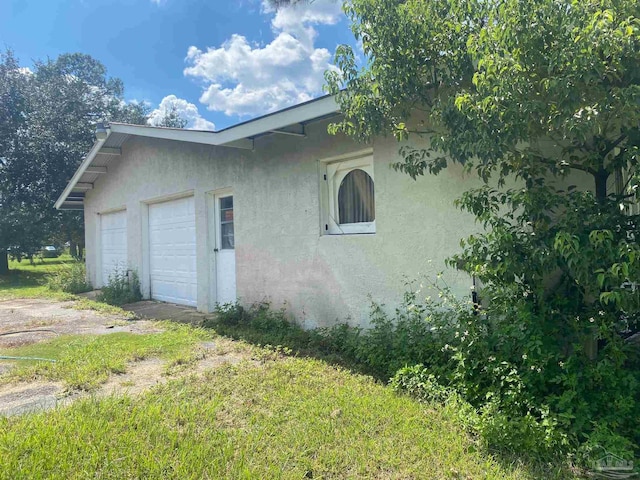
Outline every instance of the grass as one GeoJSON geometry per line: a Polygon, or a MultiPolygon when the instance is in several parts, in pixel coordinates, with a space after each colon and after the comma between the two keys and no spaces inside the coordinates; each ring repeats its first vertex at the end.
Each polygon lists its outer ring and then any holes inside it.
{"type": "Polygon", "coordinates": [[[198,343],[211,337],[212,333],[167,322],[163,322],[158,325],[164,331],[150,334],[133,334],[121,332],[105,335],[86,335],[62,336],[49,341],[10,349],[0,349],[0,355],[47,358],[54,359],[55,363],[22,361],[6,375],[0,377],[0,384],[18,381],[39,380],[62,381],[68,389],[93,391],[108,379],[109,375],[125,373],[127,363],[153,357],[157,357],[167,360],[169,365],[193,361],[192,351],[198,343]]]}
{"type": "Polygon", "coordinates": [[[78,310],[89,310],[108,315],[115,315],[122,316],[131,320],[136,318],[135,313],[124,310],[120,307],[111,305],[101,302],[80,297],[73,296],[73,299],[77,299],[70,308],[78,310]]]}
{"type": "Polygon", "coordinates": [[[249,363],[222,367],[208,374],[203,382],[190,377],[163,385],[141,397],[114,397],[87,399],[52,412],[0,420],[0,478],[58,478],[62,479],[101,478],[195,479],[201,478],[266,479],[341,478],[526,479],[538,477],[523,466],[501,464],[478,448],[455,421],[454,414],[443,407],[421,405],[408,398],[399,396],[369,378],[331,367],[317,360],[283,357],[257,365],[249,363]]]}
{"type": "MultiPolygon", "coordinates": [[[[251,351],[254,361],[222,366],[207,373],[205,378],[188,375],[159,386],[140,396],[90,396],[51,411],[0,419],[0,479],[74,479],[95,478],[198,479],[202,478],[263,479],[360,479],[416,478],[441,479],[564,479],[572,477],[562,466],[532,464],[494,457],[466,433],[451,406],[420,403],[392,392],[388,387],[370,378],[316,359],[287,356],[289,349],[251,347],[240,342],[233,344],[251,351]]],[[[0,354],[54,358],[56,363],[24,362],[0,379],[0,385],[12,381],[48,380],[64,382],[69,390],[93,391],[111,375],[125,372],[129,362],[158,356],[166,361],[166,369],[187,372],[197,357],[197,345],[217,333],[163,322],[163,332],[138,335],[119,333],[97,336],[68,336],[29,346],[3,350],[0,354]]],[[[44,264],[12,263],[10,276],[0,277],[0,297],[39,297],[77,301],[73,307],[121,314],[123,310],[73,296],[52,292],[43,285],[47,274],[53,273],[66,259],[45,259],[44,264]]],[[[274,333],[228,326],[224,332],[256,343],[298,346],[306,343],[305,335],[297,331],[274,333]]]]}
{"type": "Polygon", "coordinates": [[[48,276],[57,272],[66,265],[72,264],[78,261],[68,254],[64,254],[57,258],[36,259],[32,265],[27,259],[20,262],[9,260],[9,275],[0,275],[0,299],[23,298],[43,298],[61,301],[75,301],[71,308],[82,310],[91,310],[110,315],[119,315],[131,319],[135,318],[135,314],[114,306],[88,299],[72,294],[49,289],[45,284],[48,276]]]}
{"type": "Polygon", "coordinates": [[[72,295],[60,292],[55,292],[48,289],[45,285],[47,276],[59,270],[63,265],[76,262],[69,254],[64,254],[57,258],[52,258],[36,259],[32,265],[27,259],[20,262],[13,260],[9,260],[9,274],[0,276],[0,299],[7,298],[14,298],[18,297],[23,298],[50,298],[60,300],[66,300],[75,299],[76,297],[72,295]]]}

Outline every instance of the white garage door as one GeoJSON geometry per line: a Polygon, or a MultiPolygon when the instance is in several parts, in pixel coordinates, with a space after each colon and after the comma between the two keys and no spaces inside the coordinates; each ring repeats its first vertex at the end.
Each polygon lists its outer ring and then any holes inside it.
{"type": "Polygon", "coordinates": [[[102,284],[105,285],[109,282],[109,276],[113,275],[116,269],[122,272],[127,270],[127,226],[126,211],[123,211],[111,213],[101,215],[100,223],[101,227],[101,244],[102,284]]]}
{"type": "Polygon", "coordinates": [[[163,301],[192,306],[196,306],[197,293],[196,258],[195,209],[193,196],[176,200],[149,205],[149,247],[151,290],[152,298],[163,301]]]}

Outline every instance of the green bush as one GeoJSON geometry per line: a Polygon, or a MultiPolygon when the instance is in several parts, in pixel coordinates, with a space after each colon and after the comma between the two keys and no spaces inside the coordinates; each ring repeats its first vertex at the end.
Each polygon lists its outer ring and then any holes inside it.
{"type": "Polygon", "coordinates": [[[451,310],[437,308],[435,303],[430,309],[418,308],[416,300],[417,292],[410,291],[405,294],[403,305],[395,311],[395,315],[389,316],[382,306],[373,303],[371,313],[371,328],[350,327],[344,324],[318,330],[317,333],[321,335],[330,346],[360,366],[365,372],[385,381],[394,375],[400,368],[421,363],[435,364],[442,361],[443,353],[434,348],[434,342],[441,337],[436,325],[446,325],[456,318],[451,310]]]}
{"type": "MultiPolygon", "coordinates": [[[[446,290],[440,293],[450,307],[441,310],[431,302],[412,302],[411,309],[421,315],[433,327],[424,343],[426,350],[418,363],[424,364],[415,370],[400,370],[392,383],[394,387],[421,398],[432,396],[432,383],[436,383],[454,392],[475,408],[477,415],[473,427],[489,445],[503,451],[522,452],[542,458],[548,458],[559,453],[582,454],[598,447],[628,459],[637,455],[640,438],[640,366],[637,349],[617,335],[602,336],[601,347],[597,358],[591,359],[585,351],[584,344],[595,318],[566,318],[560,309],[548,311],[533,302],[515,286],[513,290],[494,291],[491,303],[480,315],[467,305],[456,302],[446,290]]],[[[602,310],[598,316],[614,315],[602,310]]]]}
{"type": "Polygon", "coordinates": [[[219,306],[216,317],[206,324],[220,333],[262,344],[283,345],[298,352],[333,358],[384,381],[390,380],[393,387],[425,401],[453,402],[461,413],[461,419],[492,448],[507,453],[525,454],[540,459],[551,459],[560,454],[587,457],[599,447],[628,459],[637,455],[640,438],[640,366],[638,350],[617,336],[612,336],[605,341],[596,360],[589,359],[584,350],[580,319],[568,319],[532,308],[523,292],[503,292],[493,298],[492,305],[481,312],[475,311],[470,303],[457,301],[447,289],[434,284],[439,291],[435,300],[419,299],[420,291],[409,290],[402,305],[391,316],[379,305],[373,305],[371,329],[354,328],[344,324],[308,331],[288,321],[284,310],[272,310],[266,302],[246,309],[237,304],[219,306]]]}
{"type": "Polygon", "coordinates": [[[49,289],[74,294],[86,292],[92,290],[92,284],[86,280],[86,271],[84,263],[74,263],[64,264],[53,274],[47,276],[46,284],[49,289]]]}
{"type": "Polygon", "coordinates": [[[102,287],[100,294],[97,296],[97,300],[111,305],[120,306],[129,303],[140,301],[142,297],[138,275],[136,271],[129,271],[117,267],[109,277],[107,285],[102,287]]]}

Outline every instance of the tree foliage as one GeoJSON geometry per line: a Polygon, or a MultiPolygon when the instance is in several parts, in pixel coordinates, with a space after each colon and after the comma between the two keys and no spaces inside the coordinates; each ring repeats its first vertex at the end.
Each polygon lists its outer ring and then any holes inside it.
{"type": "Polygon", "coordinates": [[[268,0],[268,4],[275,9],[284,8],[301,3],[313,3],[314,0],[268,0]]]}
{"type": "Polygon", "coordinates": [[[640,133],[640,7],[636,1],[559,1],[549,0],[510,1],[440,0],[434,1],[356,0],[345,5],[368,61],[365,67],[358,71],[353,50],[341,46],[336,59],[342,71],[327,73],[330,91],[337,95],[346,118],[333,128],[365,140],[376,134],[392,134],[403,141],[413,134],[429,136],[430,148],[402,147],[403,160],[394,166],[414,178],[427,173],[438,173],[452,161],[462,163],[468,171],[475,171],[487,185],[464,193],[458,204],[491,229],[489,233],[469,239],[455,263],[493,285],[519,281],[524,288],[537,287],[556,267],[578,287],[585,302],[638,309],[638,290],[621,288],[619,280],[638,281],[637,222],[634,207],[638,185],[640,133]],[[592,179],[587,189],[563,185],[577,181],[576,172],[592,179]],[[428,121],[410,123],[420,109],[427,110],[428,121]],[[620,189],[609,188],[617,177],[620,189]]]}
{"type": "Polygon", "coordinates": [[[93,143],[95,124],[100,119],[142,124],[146,121],[146,111],[143,105],[123,102],[123,85],[121,80],[108,77],[104,65],[89,56],[81,54],[64,54],[53,60],[35,63],[33,70],[22,68],[10,50],[2,55],[0,66],[0,94],[1,98],[0,117],[0,253],[9,250],[15,257],[32,256],[47,241],[55,240],[83,244],[84,239],[82,215],[76,212],[55,212],[53,205],[93,143]]]}
{"type": "Polygon", "coordinates": [[[181,129],[186,127],[188,123],[188,120],[182,117],[175,104],[171,104],[170,108],[166,111],[160,121],[156,126],[160,127],[179,128],[181,129]]]}
{"type": "Polygon", "coordinates": [[[340,46],[335,60],[340,70],[327,73],[328,91],[336,95],[345,118],[330,128],[366,141],[376,135],[392,135],[402,142],[401,160],[392,166],[414,178],[440,172],[454,161],[485,182],[481,187],[463,191],[456,205],[474,215],[485,231],[462,241],[462,251],[448,262],[483,280],[490,328],[502,329],[505,338],[517,338],[516,345],[550,374],[540,380],[539,396],[566,425],[573,422],[574,439],[594,434],[594,424],[601,419],[600,431],[617,432],[629,440],[629,425],[601,415],[603,392],[614,402],[627,403],[639,379],[628,371],[630,347],[622,338],[638,331],[640,312],[640,248],[638,244],[640,168],[640,4],[634,0],[352,0],[344,5],[365,56],[364,67],[359,67],[356,53],[348,46],[340,46]],[[571,373],[555,373],[559,364],[571,366],[571,373]],[[587,388],[576,389],[576,382],[590,382],[587,388]],[[421,143],[407,142],[416,136],[425,138],[421,143]],[[518,337],[512,337],[511,325],[517,325],[518,337]],[[594,359],[597,341],[601,355],[594,359]]]}

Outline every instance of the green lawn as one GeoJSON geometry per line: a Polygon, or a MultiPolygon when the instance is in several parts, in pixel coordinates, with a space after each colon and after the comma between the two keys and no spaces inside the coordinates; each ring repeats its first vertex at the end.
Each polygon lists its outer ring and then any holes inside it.
{"type": "Polygon", "coordinates": [[[0,275],[0,299],[16,297],[27,298],[40,297],[68,299],[73,297],[63,293],[49,291],[45,285],[47,276],[54,273],[66,264],[71,264],[77,261],[67,254],[64,254],[57,258],[52,258],[36,259],[32,265],[27,259],[20,262],[13,260],[9,261],[9,275],[0,275]]]}
{"type": "Polygon", "coordinates": [[[281,358],[258,365],[248,363],[216,369],[203,381],[187,378],[164,385],[141,397],[115,397],[87,399],[52,412],[0,420],[0,478],[113,478],[194,479],[205,478],[264,479],[343,478],[411,478],[442,479],[539,478],[522,467],[502,465],[478,449],[454,420],[455,415],[443,407],[421,405],[408,398],[400,397],[368,378],[333,368],[318,361],[295,358],[281,358]]]}
{"type": "MultiPolygon", "coordinates": [[[[9,381],[52,380],[63,382],[71,390],[93,391],[110,376],[125,371],[130,361],[159,356],[167,361],[167,369],[180,364],[188,372],[139,396],[91,396],[51,411],[0,419],[0,479],[104,479],[227,479],[359,479],[501,479],[570,478],[569,472],[556,467],[495,458],[465,432],[451,406],[425,405],[392,392],[388,387],[371,379],[314,359],[290,357],[274,351],[237,342],[236,347],[245,351],[247,360],[208,371],[204,377],[188,374],[201,340],[223,341],[212,331],[162,323],[163,333],[60,337],[45,343],[1,352],[7,355],[34,355],[58,359],[58,363],[27,363],[0,379],[0,388],[9,381]]],[[[39,283],[59,264],[48,260],[45,265],[22,265],[7,279],[0,280],[0,295],[23,296],[50,295],[39,283]]]]}

